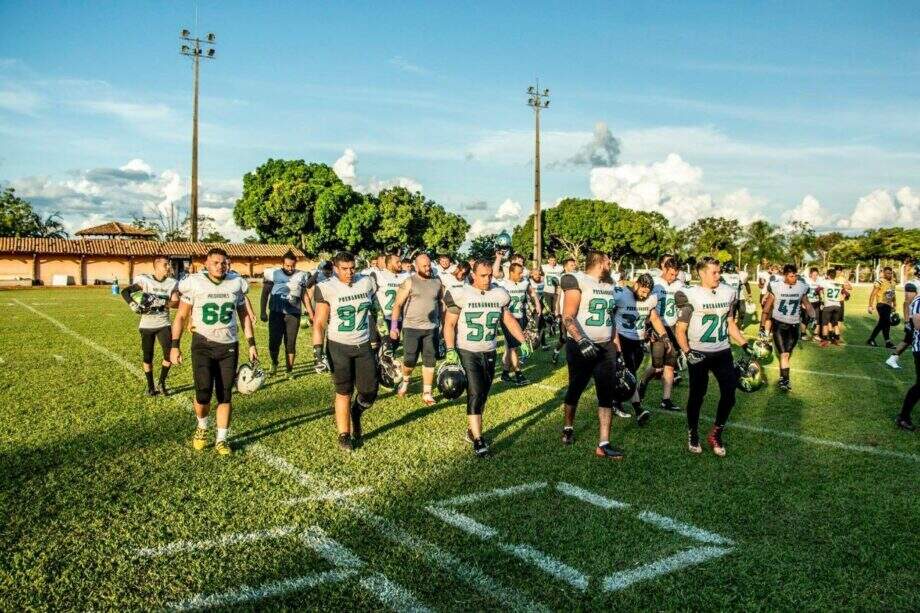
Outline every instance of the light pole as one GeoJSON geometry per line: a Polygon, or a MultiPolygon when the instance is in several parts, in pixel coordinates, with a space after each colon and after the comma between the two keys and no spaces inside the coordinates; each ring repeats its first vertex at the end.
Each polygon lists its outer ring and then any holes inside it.
{"type": "Polygon", "coordinates": [[[197,229],[198,213],[198,128],[199,106],[199,66],[201,58],[214,59],[215,55],[216,35],[209,32],[204,39],[193,37],[187,28],[180,31],[181,54],[192,58],[194,67],[193,122],[190,204],[190,241],[197,242],[198,236],[197,229]]]}
{"type": "Polygon", "coordinates": [[[533,107],[535,114],[535,150],[534,183],[534,266],[540,269],[542,257],[541,206],[540,179],[540,111],[549,106],[549,90],[544,88],[541,92],[538,79],[536,86],[530,86],[527,91],[528,97],[527,105],[533,107]]]}

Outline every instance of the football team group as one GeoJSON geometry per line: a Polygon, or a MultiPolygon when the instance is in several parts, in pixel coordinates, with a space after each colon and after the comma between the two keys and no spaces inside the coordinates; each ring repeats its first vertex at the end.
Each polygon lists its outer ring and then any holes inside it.
{"type": "MultiPolygon", "coordinates": [[[[727,454],[723,431],[736,401],[736,390],[752,391],[766,383],[760,361],[779,355],[779,390],[790,392],[790,359],[799,339],[809,337],[822,346],[841,343],[841,328],[851,287],[831,269],[822,278],[815,267],[803,276],[792,263],[760,273],[760,338],[751,342],[741,333],[746,319],[756,316],[747,274],[709,257],[695,263],[695,282],[674,256],[663,255],[655,270],[620,278],[607,254],[590,250],[581,262],[551,258],[539,268],[527,272],[523,257],[499,248],[494,258],[455,263],[448,257],[381,255],[359,272],[354,255],[342,251],[312,272],[297,270],[297,257],[287,253],[282,267],[264,272],[259,319],[267,323],[272,375],[276,375],[282,346],[287,377],[293,377],[300,322],[311,323],[315,373],[329,373],[334,389],[334,411],[339,447],[349,452],[362,441],[362,415],[374,405],[380,384],[406,398],[413,372],[421,361],[421,403],[435,405],[434,388],[446,400],[466,395],[466,436],[476,456],[488,455],[489,447],[483,436],[483,414],[497,369],[499,335],[504,341],[500,378],[507,385],[528,385],[521,368],[535,349],[551,351],[554,366],[564,354],[569,378],[563,402],[562,444],[573,444],[577,403],[593,378],[598,408],[598,458],[621,459],[624,452],[610,441],[613,416],[647,424],[651,414],[642,404],[648,386],[660,380],[663,411],[682,411],[670,398],[683,370],[689,383],[685,409],[690,453],[701,454],[700,413],[712,373],[718,386],[717,410],[705,442],[718,457],[727,454]],[[732,341],[742,349],[737,360],[731,351],[732,341]],[[641,369],[648,353],[649,367],[641,369]]],[[[208,447],[211,400],[216,401],[216,453],[230,455],[229,437],[233,390],[251,394],[267,376],[259,366],[255,337],[256,315],[248,298],[249,282],[231,269],[226,252],[215,248],[208,252],[203,270],[174,280],[166,257],[155,260],[154,275],[140,275],[121,295],[138,315],[147,395],[169,394],[166,384],[169,368],[182,363],[181,338],[190,330],[197,425],[191,442],[196,451],[208,447]],[[164,351],[158,382],[154,384],[154,348],[158,341],[164,351]],[[241,328],[250,361],[239,366],[238,349],[241,328]]],[[[904,284],[904,301],[899,314],[892,269],[884,269],[872,290],[868,309],[879,317],[868,344],[881,334],[892,353],[886,364],[899,369],[898,356],[910,348],[918,379],[907,393],[895,422],[903,430],[914,431],[910,413],[920,397],[920,308],[917,292],[920,264],[913,265],[913,278],[904,284]],[[902,322],[905,339],[896,347],[889,332],[902,322]]]]}

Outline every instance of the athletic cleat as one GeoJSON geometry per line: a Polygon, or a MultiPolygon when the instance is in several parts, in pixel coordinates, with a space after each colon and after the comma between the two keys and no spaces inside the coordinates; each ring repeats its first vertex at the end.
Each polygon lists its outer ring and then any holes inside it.
{"type": "Polygon", "coordinates": [[[778,383],[778,388],[782,391],[788,392],[791,391],[791,384],[788,379],[780,379],[778,383]]]}
{"type": "Polygon", "coordinates": [[[468,428],[466,432],[465,438],[466,442],[471,444],[474,442],[474,438],[470,429],[468,428]]]}
{"type": "Polygon", "coordinates": [[[915,431],[915,427],[911,420],[898,416],[895,422],[898,428],[911,432],[915,431]]]}
{"type": "Polygon", "coordinates": [[[884,363],[891,368],[895,369],[899,369],[901,368],[899,364],[898,357],[897,355],[891,355],[884,363]]]}
{"type": "Polygon", "coordinates": [[[482,457],[487,456],[489,452],[488,446],[482,438],[479,438],[474,440],[472,444],[474,453],[478,457],[482,457]]]}
{"type": "Polygon", "coordinates": [[[671,399],[662,399],[660,406],[660,410],[679,412],[682,410],[678,405],[674,404],[671,399]]]}
{"type": "Polygon", "coordinates": [[[524,386],[529,384],[529,380],[524,376],[522,372],[518,371],[515,375],[514,379],[514,383],[519,386],[524,386]]]}
{"type": "Polygon", "coordinates": [[[197,427],[193,436],[192,443],[193,449],[200,451],[205,449],[207,445],[207,436],[208,432],[206,428],[197,427]]]}
{"type": "Polygon", "coordinates": [[[232,450],[229,444],[226,440],[222,440],[215,443],[215,450],[218,455],[224,456],[228,456],[232,454],[232,450]]]}
{"type": "Polygon", "coordinates": [[[702,454],[702,449],[700,444],[698,432],[695,430],[688,430],[688,448],[691,453],[698,454],[702,454]]]}
{"type": "Polygon", "coordinates": [[[353,446],[351,437],[350,433],[341,433],[338,438],[338,444],[340,449],[347,452],[353,452],[353,446]]]}
{"type": "Polygon", "coordinates": [[[720,457],[725,457],[726,453],[726,450],[722,441],[722,432],[724,427],[714,426],[708,436],[707,441],[715,454],[720,457]]]}
{"type": "Polygon", "coordinates": [[[874,339],[869,339],[866,344],[869,346],[874,347],[878,347],[878,345],[874,339]]]}
{"type": "Polygon", "coordinates": [[[502,371],[500,377],[502,382],[509,383],[512,381],[512,380],[508,371],[502,371]]]}
{"type": "Polygon", "coordinates": [[[894,343],[889,340],[885,342],[885,348],[889,349],[894,349],[895,347],[894,343]]]}
{"type": "Polygon", "coordinates": [[[612,460],[622,460],[624,456],[623,452],[617,449],[608,443],[603,444],[605,445],[600,445],[595,448],[595,456],[602,458],[606,458],[612,460]]]}
{"type": "Polygon", "coordinates": [[[157,388],[158,393],[164,396],[164,397],[169,395],[169,391],[166,385],[165,381],[163,382],[159,382],[157,388]]]}
{"type": "Polygon", "coordinates": [[[146,392],[145,390],[145,395],[148,397],[154,397],[158,395],[160,393],[154,388],[147,388],[146,392]]]}
{"type": "Polygon", "coordinates": [[[626,419],[632,418],[631,414],[623,410],[622,406],[618,404],[614,404],[612,408],[613,413],[618,417],[626,419]]]}
{"type": "Polygon", "coordinates": [[[433,406],[436,402],[431,392],[427,392],[422,394],[422,402],[427,406],[433,406]]]}
{"type": "Polygon", "coordinates": [[[352,404],[350,411],[353,438],[357,440],[361,438],[363,433],[362,429],[361,420],[364,409],[359,403],[355,401],[352,404]]]}
{"type": "Polygon", "coordinates": [[[409,384],[408,379],[404,379],[399,385],[397,389],[397,397],[403,398],[407,395],[409,384]]]}
{"type": "Polygon", "coordinates": [[[647,424],[652,414],[646,409],[642,409],[636,416],[636,421],[638,426],[643,427],[647,424]]]}
{"type": "Polygon", "coordinates": [[[574,443],[574,427],[564,427],[562,433],[562,443],[566,445],[570,445],[574,443]]]}

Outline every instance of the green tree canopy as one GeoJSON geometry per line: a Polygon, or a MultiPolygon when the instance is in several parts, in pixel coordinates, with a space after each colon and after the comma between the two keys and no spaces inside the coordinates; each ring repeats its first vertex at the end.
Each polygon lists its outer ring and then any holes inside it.
{"type": "Polygon", "coordinates": [[[744,230],[741,245],[743,252],[743,257],[748,257],[756,263],[764,261],[775,262],[783,259],[785,244],[785,238],[778,227],[766,221],[761,220],[750,223],[744,230]]]}
{"type": "Polygon", "coordinates": [[[0,236],[64,238],[68,235],[64,228],[59,213],[55,212],[50,214],[43,220],[33,209],[28,201],[17,196],[13,187],[6,187],[0,195],[0,236]]]}
{"type": "Polygon", "coordinates": [[[816,251],[816,234],[809,223],[804,221],[794,221],[786,231],[786,236],[787,250],[790,258],[801,271],[805,260],[808,256],[816,251]]]}
{"type": "Polygon", "coordinates": [[[465,259],[482,259],[493,260],[495,253],[495,242],[497,234],[493,233],[476,237],[471,240],[469,249],[465,255],[465,259]]]}
{"type": "Polygon", "coordinates": [[[719,217],[709,217],[699,219],[691,224],[682,234],[689,248],[689,255],[694,255],[698,257],[719,255],[719,252],[733,253],[737,251],[737,245],[742,235],[742,228],[738,220],[719,217]]]}

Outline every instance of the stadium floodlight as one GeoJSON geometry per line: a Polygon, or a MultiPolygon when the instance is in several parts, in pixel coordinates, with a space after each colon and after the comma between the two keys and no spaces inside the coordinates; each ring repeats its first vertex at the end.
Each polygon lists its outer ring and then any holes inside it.
{"type": "Polygon", "coordinates": [[[184,54],[188,54],[190,51],[190,49],[188,45],[182,45],[181,48],[181,53],[184,54]]]}
{"type": "Polygon", "coordinates": [[[206,37],[206,40],[210,43],[215,43],[216,41],[216,35],[213,33],[208,33],[206,37]]]}
{"type": "Polygon", "coordinates": [[[208,48],[207,57],[210,58],[214,58],[215,54],[215,50],[214,48],[210,48],[209,50],[208,48]]]}
{"type": "Polygon", "coordinates": [[[535,91],[533,86],[529,86],[527,92],[529,94],[534,94],[535,92],[535,91]]]}
{"type": "Polygon", "coordinates": [[[549,93],[549,89],[544,89],[543,94],[544,96],[548,96],[550,92],[549,93]]]}
{"type": "Polygon", "coordinates": [[[541,91],[538,79],[536,85],[527,88],[528,97],[527,104],[534,109],[535,117],[535,141],[534,174],[534,243],[534,265],[538,270],[541,266],[542,252],[541,203],[540,150],[540,111],[549,106],[549,100],[544,98],[549,97],[549,91],[546,87],[541,91]]]}
{"type": "Polygon", "coordinates": [[[187,29],[182,29],[180,33],[180,37],[183,38],[189,38],[190,36],[190,31],[187,29]]]}

